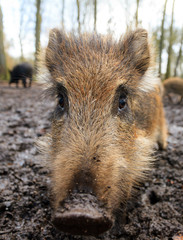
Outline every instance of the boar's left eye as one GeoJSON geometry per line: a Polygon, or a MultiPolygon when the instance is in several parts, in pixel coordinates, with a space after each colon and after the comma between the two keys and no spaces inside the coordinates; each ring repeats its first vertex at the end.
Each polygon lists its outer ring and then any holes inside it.
{"type": "Polygon", "coordinates": [[[64,96],[62,94],[60,95],[59,96],[58,104],[63,112],[65,105],[65,103],[64,96]]]}
{"type": "Polygon", "coordinates": [[[124,95],[120,95],[119,100],[118,110],[120,111],[124,109],[126,107],[127,103],[127,97],[124,95]]]}

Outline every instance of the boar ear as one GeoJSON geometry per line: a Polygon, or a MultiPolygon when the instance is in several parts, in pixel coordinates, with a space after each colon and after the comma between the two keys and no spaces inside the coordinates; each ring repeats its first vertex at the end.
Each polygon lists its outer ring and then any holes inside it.
{"type": "Polygon", "coordinates": [[[125,63],[132,68],[137,70],[137,71],[141,76],[144,75],[150,64],[150,50],[148,40],[148,34],[146,30],[142,29],[138,29],[134,31],[129,33],[124,37],[122,45],[122,51],[125,63]]]}
{"type": "Polygon", "coordinates": [[[64,35],[62,32],[57,29],[52,29],[50,32],[49,36],[49,40],[48,45],[46,51],[45,62],[46,60],[46,66],[51,73],[55,71],[56,70],[61,70],[62,68],[62,61],[61,56],[62,50],[62,46],[65,40],[64,35]]]}

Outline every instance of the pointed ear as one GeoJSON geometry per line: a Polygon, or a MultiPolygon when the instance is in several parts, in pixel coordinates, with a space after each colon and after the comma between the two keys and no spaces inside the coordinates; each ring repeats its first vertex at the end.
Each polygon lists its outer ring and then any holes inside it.
{"type": "Polygon", "coordinates": [[[148,41],[148,34],[146,30],[142,29],[138,29],[136,30],[131,32],[126,35],[122,41],[122,48],[121,48],[123,56],[123,62],[129,66],[130,66],[131,69],[136,69],[140,76],[144,75],[150,64],[150,49],[148,41]]]}
{"type": "Polygon", "coordinates": [[[63,52],[66,47],[67,44],[66,43],[65,35],[60,30],[56,29],[52,29],[50,32],[49,37],[49,42],[46,51],[45,62],[46,60],[46,66],[50,72],[51,73],[55,71],[55,70],[62,71],[63,57],[62,59],[63,52]]]}

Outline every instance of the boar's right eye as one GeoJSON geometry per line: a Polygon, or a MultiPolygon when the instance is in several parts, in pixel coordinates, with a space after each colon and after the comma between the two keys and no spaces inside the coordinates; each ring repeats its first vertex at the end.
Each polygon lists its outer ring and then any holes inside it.
{"type": "Polygon", "coordinates": [[[58,100],[59,98],[58,102],[58,106],[59,105],[62,111],[64,111],[65,103],[64,97],[61,93],[61,95],[59,95],[58,100]]]}
{"type": "Polygon", "coordinates": [[[120,111],[124,109],[126,107],[127,103],[127,99],[125,95],[121,95],[119,98],[119,102],[118,109],[120,111]]]}

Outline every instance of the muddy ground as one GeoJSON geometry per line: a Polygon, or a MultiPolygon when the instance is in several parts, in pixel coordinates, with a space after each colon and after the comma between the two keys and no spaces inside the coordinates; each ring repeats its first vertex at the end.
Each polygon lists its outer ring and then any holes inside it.
{"type": "MultiPolygon", "coordinates": [[[[45,134],[49,129],[50,125],[49,118],[50,114],[53,109],[54,103],[41,100],[41,88],[35,84],[32,89],[26,89],[10,87],[2,83],[0,86],[0,239],[20,239],[24,240],[29,239],[43,239],[48,240],[67,239],[85,239],[81,237],[75,237],[59,233],[53,226],[51,222],[51,210],[49,186],[49,170],[42,165],[42,158],[36,148],[34,143],[37,138],[45,134]]],[[[137,195],[132,199],[128,205],[128,213],[126,216],[126,224],[116,231],[113,231],[97,238],[91,237],[86,239],[134,239],[144,240],[151,239],[155,240],[162,239],[172,240],[183,239],[178,235],[183,233],[183,127],[183,102],[179,105],[172,104],[166,100],[165,106],[169,127],[168,149],[157,153],[157,159],[155,168],[150,174],[149,181],[143,184],[140,188],[137,195]]]]}

